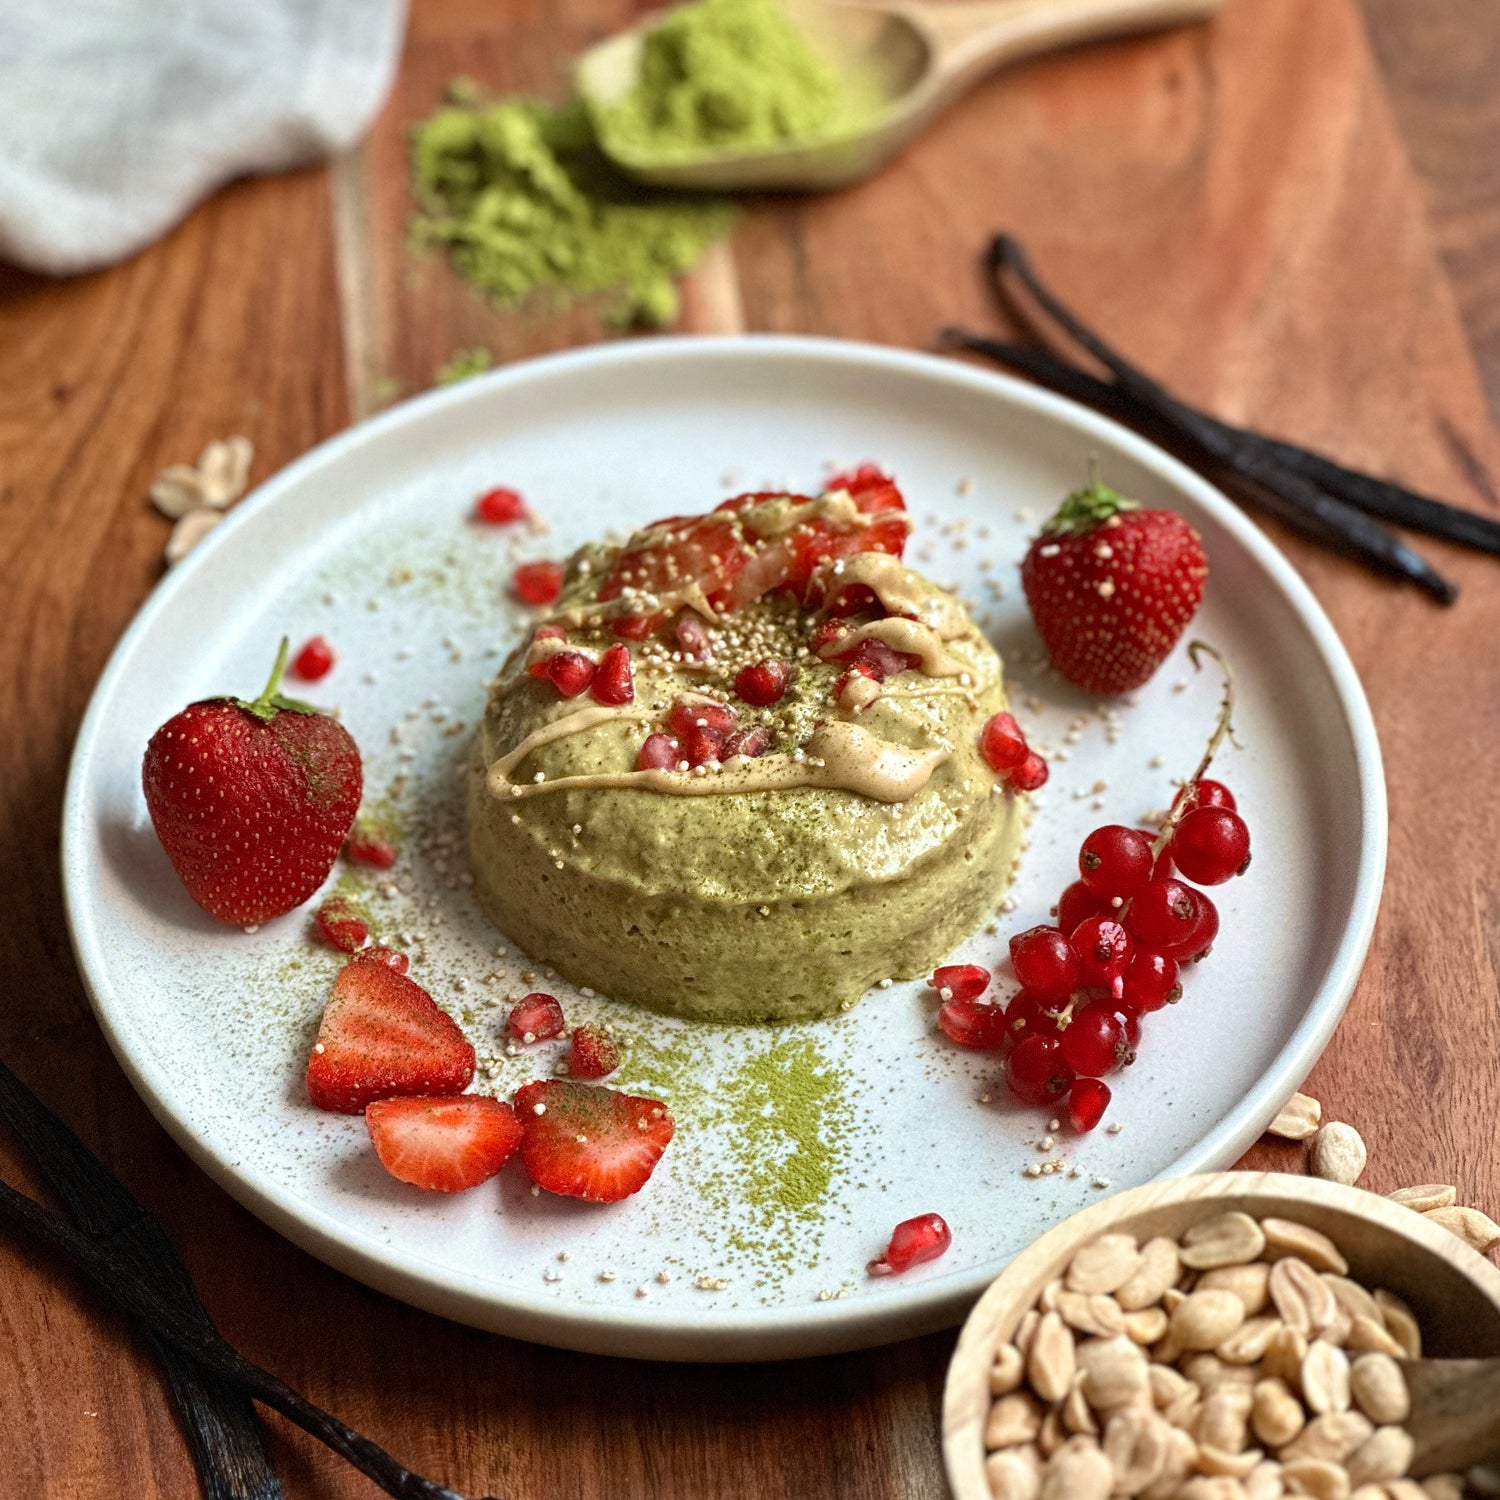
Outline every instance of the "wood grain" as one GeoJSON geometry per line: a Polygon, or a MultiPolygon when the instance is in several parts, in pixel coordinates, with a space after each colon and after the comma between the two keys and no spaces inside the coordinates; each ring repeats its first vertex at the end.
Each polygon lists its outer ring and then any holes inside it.
{"type": "MultiPolygon", "coordinates": [[[[116,270],[58,285],[0,272],[0,579],[12,621],[0,638],[0,940],[13,980],[0,1016],[0,1048],[166,1223],[230,1339],[416,1466],[472,1493],[511,1496],[942,1496],[937,1414],[951,1335],[790,1366],[689,1369],[582,1358],[470,1332],[396,1304],[312,1262],[240,1210],[171,1147],[124,1082],[88,1016],[61,920],[55,841],[67,748],[106,653],[157,575],[165,528],[141,499],[151,475],[232,430],[255,439],[257,480],[379,401],[383,380],[419,391],[456,349],[486,345],[502,360],[600,337],[595,315],[496,314],[434,261],[407,257],[406,131],[459,72],[495,90],[562,91],[561,59],[646,6],[625,0],[422,0],[394,95],[365,146],[330,168],[227,189],[161,244],[116,270]]],[[[687,327],[823,332],[923,347],[946,321],[995,322],[977,254],[993,229],[1016,229],[1059,289],[1141,361],[1193,398],[1494,511],[1500,455],[1465,334],[1493,347],[1492,162],[1475,151],[1500,91],[1494,29],[1461,0],[1433,0],[1443,24],[1414,45],[1398,0],[1364,0],[1403,105],[1393,118],[1354,0],[1233,0],[1215,27],[1060,56],[993,79],[880,179],[827,200],[767,199],[687,291],[687,327]],[[1397,120],[1434,205],[1435,241],[1397,120]],[[1468,113],[1448,93],[1491,101],[1468,113]]],[[[1500,596],[1491,562],[1432,548],[1467,591],[1449,614],[1292,542],[1285,543],[1347,642],[1370,693],[1388,756],[1393,821],[1391,879],[1370,962],[1351,1010],[1309,1088],[1370,1140],[1372,1187],[1442,1177],[1491,1213],[1500,1207],[1500,901],[1487,878],[1499,840],[1500,596]]],[[[0,1239],[0,1430],[27,1435],[7,1448],[6,1484],[43,1498],[191,1495],[191,1473],[142,1345],[65,1274],[0,1239]]],[[[273,1419],[274,1450],[293,1500],[365,1496],[370,1488],[273,1419]]],[[[1301,1147],[1265,1144],[1251,1159],[1298,1170],[1301,1147]]],[[[0,1170],[37,1191],[9,1141],[0,1141],[0,1170]]]]}

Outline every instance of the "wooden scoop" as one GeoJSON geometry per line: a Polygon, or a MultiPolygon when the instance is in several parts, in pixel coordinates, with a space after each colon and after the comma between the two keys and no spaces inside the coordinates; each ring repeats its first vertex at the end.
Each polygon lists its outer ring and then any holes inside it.
{"type": "Polygon", "coordinates": [[[1411,1413],[1403,1425],[1416,1442],[1410,1473],[1417,1479],[1441,1472],[1463,1472],[1473,1465],[1500,1460],[1500,1358],[1441,1360],[1400,1360],[1411,1399],[1411,1413]]]}
{"type": "MultiPolygon", "coordinates": [[[[812,142],[741,151],[705,150],[701,155],[654,162],[616,142],[605,144],[616,164],[638,180],[669,188],[733,192],[756,190],[825,190],[859,180],[877,169],[974,83],[1001,65],[1062,46],[1202,19],[1212,14],[1223,0],[907,0],[903,3],[850,3],[846,0],[780,0],[794,22],[859,92],[874,99],[846,128],[812,142]]],[[[575,63],[578,94],[598,112],[621,100],[636,84],[644,35],[662,20],[661,11],[586,51],[575,63]]]]}

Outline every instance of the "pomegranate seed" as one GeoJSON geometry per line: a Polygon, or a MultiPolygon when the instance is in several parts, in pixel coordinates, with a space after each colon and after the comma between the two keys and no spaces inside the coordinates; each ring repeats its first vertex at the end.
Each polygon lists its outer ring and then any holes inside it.
{"type": "Polygon", "coordinates": [[[1108,989],[1117,1000],[1123,988],[1123,975],[1134,950],[1134,943],[1129,932],[1121,922],[1110,916],[1086,918],[1068,937],[1078,959],[1081,983],[1085,986],[1108,989]]]}
{"type": "Polygon", "coordinates": [[[1003,1006],[982,1002],[970,997],[960,998],[956,997],[943,1003],[937,1013],[937,1024],[950,1039],[962,1047],[977,1050],[1001,1050],[1011,1039],[1009,1018],[1003,1006]]]}
{"type": "Polygon", "coordinates": [[[1017,769],[1027,757],[1029,746],[1014,716],[1007,712],[998,712],[988,720],[981,731],[980,748],[984,760],[997,775],[1005,775],[1017,769]]]}
{"type": "Polygon", "coordinates": [[[543,607],[556,601],[561,591],[563,576],[562,566],[552,561],[536,561],[518,566],[512,576],[511,586],[514,596],[521,602],[534,607],[543,607]]]}
{"type": "Polygon", "coordinates": [[[1080,879],[1100,899],[1132,897],[1152,876],[1154,860],[1151,850],[1151,840],[1135,829],[1119,825],[1108,825],[1090,832],[1081,847],[1079,855],[1080,879]]]}
{"type": "Polygon", "coordinates": [[[862,584],[850,584],[839,590],[823,607],[824,615],[844,618],[863,613],[883,612],[878,597],[869,586],[862,584]]]}
{"type": "Polygon", "coordinates": [[[1061,1039],[1055,1036],[1033,1034],[1020,1038],[1006,1060],[1005,1079],[1011,1092],[1026,1102],[1034,1104],[1048,1104],[1069,1088],[1074,1078],[1073,1070],[1062,1056],[1061,1039]]]}
{"type": "Polygon", "coordinates": [[[483,523],[493,525],[503,525],[529,519],[530,513],[522,496],[515,490],[501,487],[489,490],[480,495],[475,502],[474,518],[483,523]]]}
{"type": "Polygon", "coordinates": [[[1168,955],[1182,962],[1191,961],[1206,955],[1216,937],[1219,929],[1219,919],[1216,907],[1207,895],[1192,887],[1186,887],[1193,909],[1192,930],[1180,943],[1168,949],[1168,955]]]}
{"type": "Polygon", "coordinates": [[[572,1034],[568,1063],[569,1073],[575,1077],[591,1079],[601,1078],[618,1068],[621,1060],[619,1048],[607,1031],[600,1027],[586,1024],[575,1027],[572,1034]]]}
{"type": "Polygon", "coordinates": [[[1066,1116],[1070,1129],[1081,1134],[1093,1130],[1099,1123],[1111,1099],[1111,1092],[1108,1086],[1098,1079],[1086,1077],[1077,1079],[1069,1088],[1066,1109],[1066,1116]]]}
{"type": "Polygon", "coordinates": [[[816,627],[810,642],[812,652],[821,657],[828,649],[852,633],[848,625],[837,619],[825,619],[816,627]]]}
{"type": "Polygon", "coordinates": [[[1146,949],[1137,949],[1124,973],[1120,1004],[1128,1010],[1137,1013],[1150,1013],[1180,998],[1182,991],[1178,978],[1178,965],[1175,959],[1146,949]]]}
{"type": "Polygon", "coordinates": [[[1134,1052],[1127,1042],[1125,1025],[1116,1013],[1111,1002],[1093,1002],[1075,1013],[1060,1039],[1062,1057],[1079,1076],[1101,1077],[1134,1060],[1134,1052]]]}
{"type": "Polygon", "coordinates": [[[1007,1035],[1015,1042],[1028,1035],[1056,1036],[1060,1035],[1058,1023],[1059,1012],[1055,1007],[1063,1002],[1047,1001],[1026,990],[1020,990],[1006,1005],[1007,1035]]]}
{"type": "Polygon", "coordinates": [[[356,823],[345,843],[344,853],[353,862],[376,868],[387,869],[393,867],[397,859],[397,851],[394,845],[382,831],[373,827],[356,823]]]}
{"type": "Polygon", "coordinates": [[[552,1038],[560,1034],[565,1026],[564,1012],[558,1000],[549,993],[534,992],[527,995],[510,1011],[507,1026],[512,1036],[525,1043],[552,1038]]]}
{"type": "Polygon", "coordinates": [[[334,896],[322,903],[313,915],[318,932],[332,947],[351,954],[364,947],[370,936],[369,927],[345,898],[334,896]]]}
{"type": "Polygon", "coordinates": [[[706,662],[713,659],[712,645],[705,626],[695,613],[684,611],[678,615],[675,626],[675,634],[678,646],[685,659],[696,662],[706,662]]]}
{"type": "Polygon", "coordinates": [[[664,617],[660,615],[628,615],[616,618],[611,623],[610,627],[613,634],[620,639],[639,641],[647,638],[654,633],[663,621],[664,617]]]}
{"type": "Polygon", "coordinates": [[[1217,885],[1245,872],[1250,862],[1250,835],[1246,822],[1235,812],[1222,807],[1200,806],[1190,810],[1176,827],[1168,846],[1177,869],[1189,880],[1206,885],[1217,885]]]}
{"type": "Polygon", "coordinates": [[[737,730],[726,739],[722,752],[722,759],[726,762],[736,756],[756,758],[766,753],[771,743],[771,732],[763,726],[757,726],[748,730],[737,730]]]}
{"type": "Polygon", "coordinates": [[[597,664],[587,655],[574,651],[562,651],[548,658],[546,665],[546,674],[562,697],[571,699],[580,696],[589,686],[597,673],[597,664]]]}
{"type": "MultiPolygon", "coordinates": [[[[532,645],[548,640],[560,640],[566,642],[567,634],[565,630],[555,625],[542,625],[535,630],[532,637],[532,645]]],[[[549,656],[542,656],[525,667],[528,675],[538,678],[548,677],[548,668],[549,656]]]]}
{"type": "Polygon", "coordinates": [[[1045,784],[1049,776],[1049,769],[1045,760],[1035,752],[1029,752],[1019,766],[1009,774],[1008,780],[1017,789],[1024,792],[1036,791],[1045,784]]]}
{"type": "Polygon", "coordinates": [[[598,703],[613,706],[628,704],[634,700],[633,670],[629,649],[618,642],[606,650],[590,685],[591,696],[598,703]]]}
{"type": "Polygon", "coordinates": [[[1152,951],[1175,956],[1176,947],[1191,937],[1198,918],[1198,910],[1189,886],[1174,877],[1158,876],[1150,880],[1132,900],[1125,922],[1135,939],[1152,951]]]}
{"type": "Polygon", "coordinates": [[[304,681],[316,681],[324,677],[333,667],[337,658],[333,648],[326,638],[316,634],[305,642],[292,660],[290,669],[293,676],[304,681]]]}
{"type": "Polygon", "coordinates": [[[871,694],[870,689],[861,686],[866,682],[875,683],[878,690],[881,679],[873,667],[863,661],[855,659],[838,679],[833,691],[833,699],[836,704],[847,711],[858,713],[869,707],[877,693],[871,694]]]}
{"type": "Polygon", "coordinates": [[[791,667],[784,661],[772,660],[759,662],[745,667],[736,675],[735,688],[737,695],[747,703],[762,707],[773,705],[781,700],[787,689],[791,675],[791,667]]]}
{"type": "Polygon", "coordinates": [[[1078,956],[1066,935],[1057,928],[1037,926],[1011,938],[1009,945],[1010,956],[1017,978],[1024,988],[1045,1000],[1064,999],[1080,986],[1082,972],[1078,956]]]}
{"type": "Polygon", "coordinates": [[[933,974],[930,982],[934,989],[944,994],[944,999],[963,1000],[972,1000],[983,994],[990,984],[992,976],[988,970],[978,965],[968,964],[939,967],[933,974]]]}
{"type": "Polygon", "coordinates": [[[641,770],[674,768],[682,758],[679,742],[674,738],[662,732],[655,732],[647,737],[637,755],[637,768],[641,770]]]}
{"type": "Polygon", "coordinates": [[[921,657],[898,651],[880,640],[868,639],[861,642],[854,656],[854,663],[871,668],[870,674],[879,682],[920,665],[921,657]]]}
{"type": "Polygon", "coordinates": [[[684,739],[693,729],[706,729],[715,735],[720,745],[737,726],[736,714],[729,707],[713,702],[690,702],[680,699],[673,704],[668,716],[668,727],[675,734],[684,739]]]}
{"type": "Polygon", "coordinates": [[[941,1216],[935,1213],[927,1213],[899,1223],[893,1231],[882,1258],[868,1263],[867,1272],[873,1276],[904,1272],[912,1266],[939,1258],[951,1245],[951,1231],[941,1216]]]}
{"type": "MultiPolygon", "coordinates": [[[[1230,811],[1237,811],[1237,802],[1229,788],[1222,783],[1209,779],[1201,779],[1197,783],[1188,785],[1197,787],[1193,801],[1195,807],[1220,807],[1230,811]]],[[[1179,791],[1173,803],[1174,811],[1189,793],[1189,786],[1184,786],[1179,791]]]]}
{"type": "Polygon", "coordinates": [[[401,974],[409,972],[410,962],[408,955],[384,946],[375,945],[361,950],[358,955],[361,961],[381,963],[401,974]]]}
{"type": "Polygon", "coordinates": [[[1108,913],[1113,909],[1109,902],[1096,896],[1083,881],[1079,880],[1072,883],[1064,890],[1057,904],[1056,915],[1058,928],[1069,932],[1087,917],[1108,913]]]}

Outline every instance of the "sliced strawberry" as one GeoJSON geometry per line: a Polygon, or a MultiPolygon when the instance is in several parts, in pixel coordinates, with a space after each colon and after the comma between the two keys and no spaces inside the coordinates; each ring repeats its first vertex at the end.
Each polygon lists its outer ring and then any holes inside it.
{"type": "Polygon", "coordinates": [[[372,1102],[366,1111],[367,1128],[382,1165],[395,1178],[428,1191],[459,1192],[478,1186],[498,1173],[520,1145],[523,1129],[510,1104],[485,1096],[466,1096],[457,1098],[403,1097],[372,1102]]]}
{"type": "Polygon", "coordinates": [[[876,465],[867,462],[851,470],[836,474],[825,483],[825,491],[844,490],[855,499],[857,507],[862,514],[873,514],[889,510],[906,510],[905,500],[894,480],[876,465]]]}
{"type": "Polygon", "coordinates": [[[615,1202],[637,1192],[646,1182],[674,1134],[674,1121],[668,1108],[656,1099],[632,1096],[607,1088],[561,1080],[537,1080],[518,1088],[514,1102],[525,1132],[521,1148],[522,1159],[534,1181],[548,1191],[593,1202],[615,1202]]]}
{"type": "Polygon", "coordinates": [[[714,609],[730,607],[730,589],[749,555],[734,526],[700,516],[671,518],[647,529],[666,534],[650,545],[624,550],[618,557],[599,591],[598,599],[603,603],[620,596],[627,587],[655,594],[673,593],[697,582],[714,609]]]}
{"type": "Polygon", "coordinates": [[[324,1013],[306,1075],[309,1097],[321,1109],[358,1114],[369,1102],[398,1095],[456,1095],[473,1081],[475,1052],[455,1022],[417,984],[383,961],[357,958],[341,969],[324,1013]]]}
{"type": "Polygon", "coordinates": [[[347,953],[354,953],[368,942],[370,934],[369,926],[345,897],[335,896],[323,902],[314,914],[316,928],[325,941],[335,948],[347,953]]]}
{"type": "Polygon", "coordinates": [[[603,1077],[617,1069],[621,1060],[619,1048],[607,1031],[598,1026],[586,1024],[575,1027],[572,1034],[568,1065],[569,1073],[578,1078],[595,1079],[603,1077]]]}

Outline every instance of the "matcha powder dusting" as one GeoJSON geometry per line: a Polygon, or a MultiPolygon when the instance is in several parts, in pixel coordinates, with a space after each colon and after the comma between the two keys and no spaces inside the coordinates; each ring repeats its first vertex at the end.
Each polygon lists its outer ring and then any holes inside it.
{"type": "Polygon", "coordinates": [[[416,246],[445,248],[459,273],[500,305],[510,306],[537,294],[564,302],[601,297],[613,321],[667,326],[675,320],[680,305],[674,279],[692,269],[711,245],[730,230],[736,210],[726,200],[655,192],[636,186],[611,166],[600,150],[585,110],[578,104],[557,108],[529,99],[482,102],[470,86],[453,90],[453,102],[416,127],[413,140],[415,190],[421,210],[412,230],[416,246]]]}

